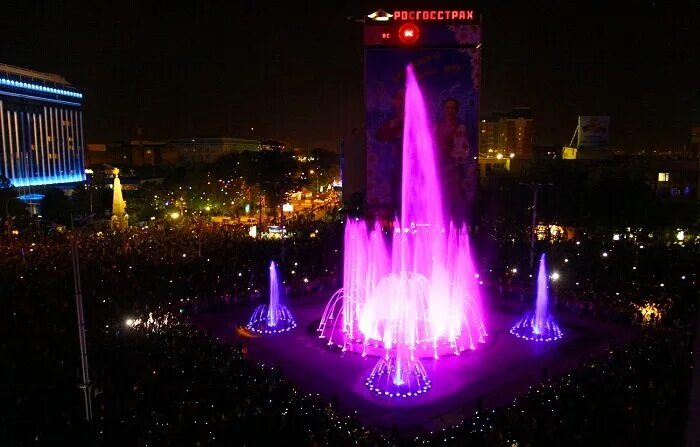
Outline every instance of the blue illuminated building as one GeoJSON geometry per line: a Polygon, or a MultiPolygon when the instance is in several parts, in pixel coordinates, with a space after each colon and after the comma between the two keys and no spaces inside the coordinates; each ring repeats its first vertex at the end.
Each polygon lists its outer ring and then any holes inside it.
{"type": "Polygon", "coordinates": [[[0,64],[0,151],[0,171],[16,188],[81,182],[85,180],[84,165],[84,148],[82,106],[83,95],[59,75],[43,73],[8,65],[0,64]]]}

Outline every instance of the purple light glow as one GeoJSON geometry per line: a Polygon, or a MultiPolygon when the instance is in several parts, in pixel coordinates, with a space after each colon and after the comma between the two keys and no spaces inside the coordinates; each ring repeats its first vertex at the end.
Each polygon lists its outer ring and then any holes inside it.
{"type": "Polygon", "coordinates": [[[524,315],[522,319],[511,328],[511,334],[529,341],[543,341],[547,342],[557,340],[563,337],[563,333],[553,318],[548,312],[548,297],[546,267],[544,254],[542,254],[540,260],[537,280],[536,299],[536,307],[535,312],[529,312],[524,315]]]}
{"type": "Polygon", "coordinates": [[[401,355],[380,359],[375,366],[365,382],[365,386],[372,392],[379,396],[384,396],[392,398],[404,398],[417,397],[428,391],[432,386],[424,367],[420,361],[416,359],[411,360],[409,356],[401,355]]]}
{"type": "Polygon", "coordinates": [[[279,280],[274,262],[271,262],[269,269],[270,293],[270,300],[269,304],[263,304],[256,307],[246,327],[253,332],[261,334],[274,334],[288,331],[296,327],[296,323],[291,313],[287,307],[279,302],[280,289],[279,288],[279,280]]]}
{"type": "MultiPolygon", "coordinates": [[[[394,222],[390,237],[376,221],[371,230],[363,219],[348,220],[345,228],[344,287],[334,294],[325,309],[318,330],[329,345],[338,344],[342,349],[385,358],[377,364],[366,384],[386,395],[405,395],[403,386],[391,381],[392,387],[379,386],[388,376],[410,374],[397,382],[406,383],[408,377],[415,378],[420,383],[430,383],[417,358],[438,357],[444,354],[457,354],[466,349],[476,349],[477,344],[485,342],[486,332],[466,227],[444,222],[442,195],[437,175],[436,152],[423,98],[411,65],[407,69],[403,137],[401,218],[394,222]]],[[[416,385],[410,395],[428,391],[416,385]]]]}

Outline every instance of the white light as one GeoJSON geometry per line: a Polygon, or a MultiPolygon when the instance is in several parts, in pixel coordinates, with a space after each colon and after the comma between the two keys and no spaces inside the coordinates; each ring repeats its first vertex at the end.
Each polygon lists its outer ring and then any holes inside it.
{"type": "Polygon", "coordinates": [[[662,283],[661,282],[660,287],[664,287],[664,283],[662,283]]]}
{"type": "Polygon", "coordinates": [[[613,241],[619,241],[620,239],[620,235],[618,234],[614,234],[613,237],[613,241]]]}
{"type": "Polygon", "coordinates": [[[602,255],[604,257],[608,257],[608,252],[603,252],[602,255]]]}
{"type": "Polygon", "coordinates": [[[518,271],[518,269],[516,268],[512,268],[511,271],[513,273],[517,273],[518,271]]]}
{"type": "Polygon", "coordinates": [[[303,281],[304,283],[308,283],[309,282],[308,278],[304,278],[303,281]]]}
{"type": "Polygon", "coordinates": [[[126,319],[125,323],[127,327],[129,327],[133,326],[134,320],[130,318],[126,319]]]}
{"type": "Polygon", "coordinates": [[[566,263],[570,262],[569,261],[568,258],[565,258],[564,261],[566,263]]]}
{"type": "Polygon", "coordinates": [[[503,154],[499,153],[498,153],[496,157],[496,158],[500,160],[501,159],[503,159],[503,154]]]}
{"type": "Polygon", "coordinates": [[[552,273],[551,276],[552,281],[556,281],[560,279],[560,274],[556,271],[552,273]]]}
{"type": "Polygon", "coordinates": [[[683,241],[685,237],[684,231],[683,230],[679,230],[676,235],[676,239],[679,241],[683,241]]]}

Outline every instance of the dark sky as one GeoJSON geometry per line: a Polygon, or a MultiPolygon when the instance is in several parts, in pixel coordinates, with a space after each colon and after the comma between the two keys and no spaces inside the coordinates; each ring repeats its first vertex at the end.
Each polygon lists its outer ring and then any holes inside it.
{"type": "MultiPolygon", "coordinates": [[[[85,130],[87,142],[110,142],[137,138],[140,127],[143,139],[163,139],[194,135],[215,135],[284,139],[299,147],[323,146],[335,150],[342,134],[362,121],[362,62],[361,25],[346,18],[369,13],[380,6],[389,10],[398,5],[434,5],[445,2],[380,2],[332,0],[301,2],[276,2],[243,0],[159,2],[145,0],[77,2],[54,0],[5,0],[0,18],[0,62],[61,74],[85,93],[85,130]]],[[[697,107],[700,72],[697,26],[689,5],[670,8],[650,0],[629,1],[626,8],[593,1],[491,1],[482,9],[484,29],[482,114],[526,104],[535,110],[537,143],[569,143],[578,114],[610,114],[612,144],[624,148],[680,148],[688,138],[691,106],[697,107]]],[[[453,6],[478,6],[478,2],[447,2],[453,6]]]]}

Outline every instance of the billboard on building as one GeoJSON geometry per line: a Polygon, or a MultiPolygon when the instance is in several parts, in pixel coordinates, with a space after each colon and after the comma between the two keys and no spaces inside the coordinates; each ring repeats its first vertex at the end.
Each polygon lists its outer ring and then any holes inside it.
{"type": "Polygon", "coordinates": [[[367,191],[366,197],[367,211],[374,217],[392,219],[400,210],[401,182],[401,158],[403,127],[403,101],[406,65],[412,64],[418,77],[433,128],[439,163],[438,174],[442,184],[446,211],[454,221],[465,221],[478,186],[478,139],[479,111],[481,30],[472,11],[406,11],[396,11],[382,22],[368,21],[364,28],[365,58],[365,79],[367,191]]]}
{"type": "Polygon", "coordinates": [[[578,143],[577,145],[579,149],[586,149],[607,148],[609,144],[609,134],[610,116],[579,116],[578,121],[578,143]]]}

